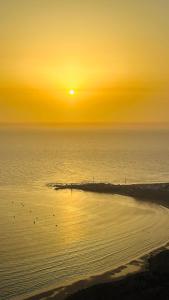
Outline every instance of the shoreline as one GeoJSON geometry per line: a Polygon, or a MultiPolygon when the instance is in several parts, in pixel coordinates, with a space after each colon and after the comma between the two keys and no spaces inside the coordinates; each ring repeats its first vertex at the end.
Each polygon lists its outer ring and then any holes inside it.
{"type": "MultiPolygon", "coordinates": [[[[97,288],[101,286],[103,287],[108,284],[112,286],[112,287],[126,279],[129,280],[134,278],[140,275],[145,273],[150,274],[149,261],[157,257],[157,263],[159,259],[158,256],[162,253],[168,252],[167,259],[169,265],[169,241],[163,245],[145,254],[140,257],[134,259],[129,262],[118,267],[108,271],[102,274],[94,275],[85,279],[80,280],[68,285],[50,289],[33,295],[22,299],[29,300],[41,300],[46,299],[46,300],[50,299],[57,300],[73,300],[82,300],[80,293],[84,293],[93,289],[97,288]]],[[[154,264],[154,268],[157,266],[154,264]]],[[[91,296],[93,297],[93,292],[91,296]]],[[[96,299],[92,298],[90,299],[96,299]]]]}
{"type": "Polygon", "coordinates": [[[136,300],[134,299],[143,300],[157,300],[161,299],[164,300],[168,300],[169,298],[169,248],[163,247],[154,251],[149,254],[142,257],[144,261],[144,266],[138,271],[119,278],[116,280],[109,281],[98,284],[97,283],[90,287],[85,288],[78,291],[68,296],[65,300],[103,300],[101,299],[108,300],[116,299],[125,300],[136,300]]]}
{"type": "MultiPolygon", "coordinates": [[[[113,290],[122,288],[118,286],[126,282],[129,286],[135,284],[135,281],[141,277],[146,282],[151,276],[156,282],[158,275],[154,277],[151,268],[156,269],[156,265],[160,264],[160,277],[164,272],[168,280],[168,274],[166,275],[166,271],[163,264],[163,257],[161,260],[161,256],[166,255],[165,258],[169,265],[169,243],[168,240],[165,244],[129,262],[102,274],[94,275],[86,279],[77,281],[69,285],[51,289],[31,296],[23,299],[28,300],[39,300],[44,299],[65,300],[98,299],[101,292],[106,293],[107,288],[112,290],[109,295],[113,297],[111,293],[118,292],[113,290]],[[150,269],[150,266],[152,259],[153,263],[150,269]]],[[[104,193],[109,194],[118,194],[133,197],[137,200],[150,201],[164,206],[169,208],[169,183],[140,184],[122,185],[118,185],[103,183],[58,184],[49,184],[47,185],[55,190],[66,189],[71,189],[80,190],[88,192],[104,193]]],[[[135,289],[135,286],[132,287],[132,293],[135,289]]]]}
{"type": "Polygon", "coordinates": [[[108,194],[115,194],[132,197],[136,199],[136,200],[149,201],[153,202],[157,204],[160,204],[168,208],[169,208],[169,183],[155,183],[147,184],[149,183],[141,184],[121,184],[101,183],[97,183],[90,182],[86,183],[67,183],[69,184],[54,183],[48,184],[48,187],[53,189],[56,190],[68,189],[73,190],[80,190],[86,192],[90,192],[108,194]]]}

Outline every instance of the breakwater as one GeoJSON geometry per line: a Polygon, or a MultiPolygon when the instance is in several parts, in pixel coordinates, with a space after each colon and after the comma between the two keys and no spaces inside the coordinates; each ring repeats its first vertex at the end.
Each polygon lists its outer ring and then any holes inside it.
{"type": "Polygon", "coordinates": [[[103,193],[110,194],[116,194],[128,196],[144,200],[150,200],[154,201],[154,200],[162,202],[164,205],[169,207],[169,183],[165,183],[135,184],[122,184],[100,183],[88,182],[86,183],[69,183],[65,184],[57,183],[48,184],[49,187],[51,187],[56,190],[66,189],[79,190],[91,192],[103,193]]]}

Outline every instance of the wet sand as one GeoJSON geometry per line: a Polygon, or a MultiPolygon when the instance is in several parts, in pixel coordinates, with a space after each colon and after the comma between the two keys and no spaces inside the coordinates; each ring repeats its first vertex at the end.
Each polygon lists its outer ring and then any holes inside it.
{"type": "Polygon", "coordinates": [[[169,250],[166,249],[158,253],[150,255],[146,260],[145,270],[142,269],[141,271],[131,275],[126,276],[118,280],[111,282],[104,283],[87,288],[80,291],[68,297],[67,300],[82,300],[86,299],[91,300],[109,300],[113,299],[128,300],[136,300],[134,299],[142,300],[146,300],[150,299],[157,300],[157,299],[168,300],[169,298],[169,250]]]}
{"type": "MultiPolygon", "coordinates": [[[[91,300],[128,299],[158,299],[169,300],[169,242],[166,245],[153,251],[150,253],[130,262],[129,263],[118,268],[100,275],[93,276],[85,280],[81,280],[68,286],[58,288],[38,294],[28,298],[30,300],[50,299],[59,300],[82,300],[86,299],[91,300]]],[[[50,184],[49,186],[57,190],[60,189],[76,189],[86,191],[102,193],[119,194],[133,197],[139,200],[148,200],[165,206],[169,208],[169,183],[142,184],[122,185],[117,185],[102,183],[86,183],[84,184],[50,184]]]]}
{"type": "Polygon", "coordinates": [[[120,267],[99,275],[93,276],[87,279],[76,282],[70,285],[54,289],[26,298],[28,300],[40,300],[44,299],[63,300],[84,300],[115,299],[158,299],[169,300],[169,242],[167,244],[153,251],[152,252],[132,261],[127,264],[120,267]]]}

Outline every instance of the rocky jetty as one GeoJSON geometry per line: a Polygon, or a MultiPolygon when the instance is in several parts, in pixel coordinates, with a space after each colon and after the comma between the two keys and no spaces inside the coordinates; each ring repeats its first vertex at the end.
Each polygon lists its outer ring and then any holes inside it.
{"type": "Polygon", "coordinates": [[[162,183],[140,184],[123,184],[99,183],[88,182],[86,183],[70,183],[64,184],[58,183],[48,184],[48,186],[56,190],[66,189],[79,190],[90,192],[104,193],[109,194],[116,194],[129,196],[138,199],[156,201],[154,200],[159,201],[164,205],[168,207],[169,207],[169,183],[162,183]]]}

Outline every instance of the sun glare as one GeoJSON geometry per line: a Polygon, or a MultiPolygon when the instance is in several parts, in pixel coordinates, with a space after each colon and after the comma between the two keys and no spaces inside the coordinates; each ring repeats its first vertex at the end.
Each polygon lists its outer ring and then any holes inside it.
{"type": "Polygon", "coordinates": [[[75,93],[75,92],[72,88],[69,92],[70,95],[74,95],[75,93]]]}

